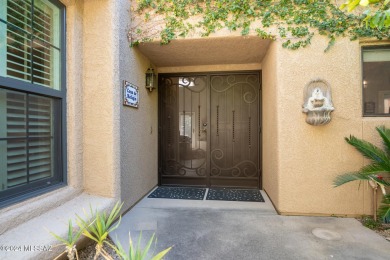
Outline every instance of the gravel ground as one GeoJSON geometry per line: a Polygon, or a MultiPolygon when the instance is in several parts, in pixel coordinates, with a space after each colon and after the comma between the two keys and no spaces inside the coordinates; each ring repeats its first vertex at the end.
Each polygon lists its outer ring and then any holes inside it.
{"type": "Polygon", "coordinates": [[[356,219],[362,223],[362,224],[368,228],[369,228],[385,238],[387,240],[390,242],[390,224],[388,224],[382,223],[375,227],[371,225],[375,224],[374,223],[372,218],[370,217],[364,217],[362,218],[358,218],[356,219]]]}
{"type": "MultiPolygon", "coordinates": [[[[95,247],[96,243],[94,243],[78,251],[79,259],[80,260],[90,260],[94,259],[95,253],[96,252],[95,247]]],[[[105,244],[103,248],[114,260],[119,260],[121,259],[116,253],[114,249],[113,249],[109,246],[105,244]]],[[[99,255],[98,260],[105,260],[105,258],[99,255]]],[[[112,244],[113,244],[113,241],[112,240],[108,238],[108,242],[112,244]]]]}
{"type": "Polygon", "coordinates": [[[390,242],[390,224],[384,224],[382,225],[384,229],[376,230],[374,231],[376,232],[384,237],[386,237],[384,238],[390,242]]]}

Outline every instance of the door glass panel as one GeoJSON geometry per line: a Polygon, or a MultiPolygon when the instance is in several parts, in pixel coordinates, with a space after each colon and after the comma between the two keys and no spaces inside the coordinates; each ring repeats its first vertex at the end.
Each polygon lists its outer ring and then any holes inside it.
{"type": "Polygon", "coordinates": [[[206,162],[207,152],[207,78],[203,76],[186,77],[162,77],[160,81],[160,90],[161,106],[160,123],[162,132],[160,142],[162,151],[161,154],[161,171],[162,179],[168,184],[173,184],[169,181],[175,176],[184,181],[177,184],[192,184],[183,180],[186,178],[193,178],[198,179],[195,184],[202,185],[206,185],[206,172],[207,166],[206,162]]]}

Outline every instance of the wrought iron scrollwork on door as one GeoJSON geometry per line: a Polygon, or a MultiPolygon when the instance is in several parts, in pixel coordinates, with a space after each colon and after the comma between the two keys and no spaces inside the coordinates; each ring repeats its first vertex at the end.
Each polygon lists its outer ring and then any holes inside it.
{"type": "Polygon", "coordinates": [[[259,179],[259,151],[257,129],[259,122],[259,75],[255,73],[237,73],[233,74],[219,75],[161,76],[159,85],[160,111],[160,175],[162,184],[182,184],[212,186],[258,187],[259,179]]]}
{"type": "Polygon", "coordinates": [[[211,149],[210,160],[211,164],[210,173],[210,178],[219,178],[215,180],[227,180],[234,177],[239,187],[240,179],[254,179],[254,184],[258,175],[258,164],[259,160],[258,145],[258,137],[252,133],[252,127],[258,125],[258,98],[259,80],[257,75],[253,74],[248,75],[242,74],[237,75],[220,75],[212,76],[210,81],[211,85],[211,102],[216,108],[216,116],[211,115],[211,122],[215,121],[215,135],[211,136],[218,136],[218,141],[211,139],[211,149]]]}
{"type": "Polygon", "coordinates": [[[159,88],[164,101],[159,104],[163,104],[161,116],[162,131],[160,144],[164,147],[169,146],[173,152],[165,154],[164,150],[161,157],[162,171],[163,176],[172,176],[191,177],[198,176],[202,177],[206,176],[206,153],[207,145],[203,144],[207,141],[201,141],[204,135],[201,124],[203,117],[207,115],[206,104],[207,106],[207,93],[206,76],[192,77],[163,77],[160,82],[161,86],[159,88]]]}

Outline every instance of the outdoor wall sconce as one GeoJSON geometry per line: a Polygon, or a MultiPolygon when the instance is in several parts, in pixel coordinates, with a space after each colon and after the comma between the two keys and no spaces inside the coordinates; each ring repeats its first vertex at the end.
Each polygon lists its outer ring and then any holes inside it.
{"type": "Polygon", "coordinates": [[[145,74],[146,76],[146,81],[145,86],[151,93],[155,88],[155,78],[154,69],[152,68],[148,68],[145,74]]]}
{"type": "Polygon", "coordinates": [[[320,125],[324,125],[330,122],[331,118],[330,114],[334,109],[332,102],[331,91],[329,84],[324,80],[316,79],[311,81],[305,86],[304,91],[304,96],[303,113],[307,113],[306,121],[308,124],[316,126],[320,125]]]}

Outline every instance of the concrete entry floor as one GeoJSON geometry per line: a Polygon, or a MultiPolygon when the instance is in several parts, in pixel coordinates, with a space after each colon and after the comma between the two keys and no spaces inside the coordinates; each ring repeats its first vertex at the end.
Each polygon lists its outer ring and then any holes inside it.
{"type": "Polygon", "coordinates": [[[122,217],[121,224],[117,230],[110,235],[114,241],[119,240],[125,249],[128,249],[129,231],[135,244],[141,231],[143,247],[154,232],[158,239],[155,253],[173,245],[174,247],[164,259],[170,260],[189,259],[202,260],[207,259],[240,259],[244,260],[265,259],[389,259],[390,253],[390,243],[374,232],[362,226],[357,220],[350,218],[318,217],[284,216],[277,215],[266,194],[262,192],[265,202],[245,202],[205,201],[145,198],[122,217]]]}

